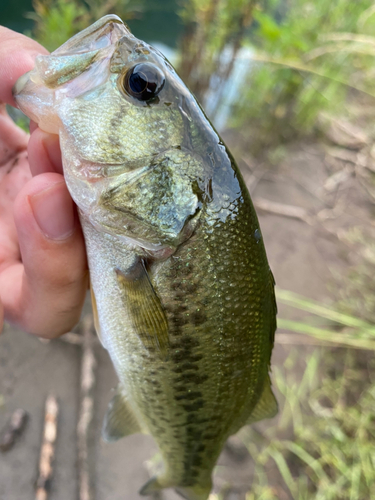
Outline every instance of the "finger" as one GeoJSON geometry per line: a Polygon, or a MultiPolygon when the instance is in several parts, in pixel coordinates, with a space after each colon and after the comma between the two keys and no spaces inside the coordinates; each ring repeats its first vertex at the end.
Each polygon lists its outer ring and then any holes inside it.
{"type": "Polygon", "coordinates": [[[0,68],[0,100],[15,107],[17,107],[12,95],[12,89],[17,79],[22,75],[34,67],[34,59],[39,54],[44,54],[48,53],[45,48],[33,40],[25,36],[8,29],[4,27],[0,26],[0,59],[1,63],[0,68]]]}
{"type": "Polygon", "coordinates": [[[4,316],[3,311],[3,307],[1,301],[0,302],[0,333],[2,332],[3,326],[4,316]]]}
{"type": "Polygon", "coordinates": [[[35,121],[31,120],[30,119],[29,128],[30,133],[31,135],[34,131],[38,126],[38,125],[35,121]]]}
{"type": "Polygon", "coordinates": [[[78,322],[87,287],[88,273],[83,239],[74,205],[61,175],[54,173],[46,173],[33,178],[25,187],[16,199],[14,215],[18,233],[22,262],[12,262],[0,273],[0,298],[3,303],[6,318],[32,333],[47,338],[53,338],[69,330],[78,322]]]}
{"type": "Polygon", "coordinates": [[[30,139],[28,146],[28,153],[30,165],[30,169],[33,175],[33,176],[48,172],[56,172],[61,174],[63,173],[62,164],[61,153],[58,136],[54,134],[48,134],[37,127],[32,133],[30,139]]]}
{"type": "Polygon", "coordinates": [[[16,126],[6,111],[5,105],[0,103],[0,167],[6,164],[11,159],[17,156],[18,153],[26,149],[29,137],[27,133],[20,128],[16,126]]]}

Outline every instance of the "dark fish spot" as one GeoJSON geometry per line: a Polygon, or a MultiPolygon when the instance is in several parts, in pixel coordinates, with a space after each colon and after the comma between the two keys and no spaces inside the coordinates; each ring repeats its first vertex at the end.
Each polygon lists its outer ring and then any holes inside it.
{"type": "Polygon", "coordinates": [[[185,385],[180,385],[182,386],[175,386],[174,388],[175,392],[186,392],[187,389],[185,385]]]}
{"type": "Polygon", "coordinates": [[[178,315],[174,315],[171,319],[172,326],[171,324],[173,334],[177,335],[181,334],[180,329],[183,326],[189,323],[189,319],[186,317],[178,315]]]}
{"type": "MultiPolygon", "coordinates": [[[[181,282],[178,281],[173,281],[170,286],[171,286],[172,290],[180,290],[181,286],[181,282]]],[[[177,275],[176,275],[173,277],[177,280],[177,275]]],[[[169,277],[171,277],[171,273],[169,273],[169,277]]]]}
{"type": "Polygon", "coordinates": [[[172,360],[175,362],[179,362],[184,360],[188,357],[190,353],[185,350],[181,349],[182,350],[177,350],[172,353],[171,356],[172,360]]]}
{"type": "Polygon", "coordinates": [[[180,271],[180,275],[182,276],[186,276],[190,275],[193,271],[194,270],[194,266],[192,264],[188,264],[186,265],[181,267],[180,271]]]}
{"type": "Polygon", "coordinates": [[[188,294],[192,294],[196,293],[199,287],[197,283],[187,283],[184,288],[188,294]]]}
{"type": "Polygon", "coordinates": [[[201,375],[194,373],[183,373],[181,376],[176,379],[175,380],[176,383],[183,382],[188,383],[192,383],[198,385],[208,380],[209,376],[205,374],[201,375]]]}
{"type": "Polygon", "coordinates": [[[200,425],[205,424],[210,422],[210,419],[206,418],[196,418],[198,417],[194,414],[188,414],[186,418],[186,422],[187,426],[189,424],[200,425]]]}
{"type": "Polygon", "coordinates": [[[174,399],[177,401],[182,400],[194,400],[202,397],[202,393],[198,391],[194,392],[188,392],[184,394],[180,395],[176,395],[174,399]]]}
{"type": "Polygon", "coordinates": [[[203,399],[199,399],[193,403],[185,405],[182,405],[182,406],[186,412],[193,412],[198,410],[204,406],[204,401],[203,399]]]}
{"type": "Polygon", "coordinates": [[[199,355],[195,355],[189,356],[189,361],[195,362],[200,361],[203,357],[203,355],[197,354],[199,355]]]}
{"type": "Polygon", "coordinates": [[[184,348],[186,349],[181,349],[174,352],[171,355],[172,360],[176,363],[183,361],[186,361],[190,363],[194,363],[201,360],[203,356],[199,354],[193,355],[191,353],[191,349],[189,348],[184,348]]]}
{"type": "Polygon", "coordinates": [[[199,366],[189,362],[187,362],[180,365],[173,369],[174,372],[177,373],[182,373],[189,370],[193,370],[197,371],[199,370],[199,366]]]}
{"type": "Polygon", "coordinates": [[[200,345],[199,340],[191,336],[186,336],[186,335],[178,339],[173,342],[172,347],[177,348],[181,348],[187,350],[189,350],[200,345]]]}
{"type": "Polygon", "coordinates": [[[201,325],[207,321],[207,317],[203,310],[199,310],[194,312],[190,315],[191,321],[195,326],[197,326],[201,325]]]}
{"type": "Polygon", "coordinates": [[[220,429],[219,431],[215,431],[207,433],[204,435],[204,439],[205,441],[209,441],[217,439],[217,438],[220,434],[220,429]]]}
{"type": "Polygon", "coordinates": [[[185,294],[182,290],[181,292],[181,287],[179,287],[174,293],[176,301],[181,302],[183,302],[185,299],[185,294]]]}
{"type": "Polygon", "coordinates": [[[193,466],[200,467],[202,464],[202,457],[200,455],[196,455],[192,458],[191,465],[193,466]]]}
{"type": "Polygon", "coordinates": [[[175,267],[171,267],[167,275],[171,283],[171,288],[175,290],[179,290],[180,288],[180,283],[178,279],[178,271],[175,267]]]}
{"type": "Polygon", "coordinates": [[[195,443],[199,442],[202,436],[202,433],[198,431],[191,430],[190,432],[187,432],[187,436],[190,441],[195,444],[195,443]]]}
{"type": "Polygon", "coordinates": [[[195,469],[194,469],[190,471],[190,476],[194,477],[194,478],[198,477],[200,473],[199,470],[195,469]]]}
{"type": "Polygon", "coordinates": [[[174,309],[175,314],[183,313],[187,311],[188,307],[187,306],[183,304],[179,304],[175,309],[175,311],[174,309]]]}

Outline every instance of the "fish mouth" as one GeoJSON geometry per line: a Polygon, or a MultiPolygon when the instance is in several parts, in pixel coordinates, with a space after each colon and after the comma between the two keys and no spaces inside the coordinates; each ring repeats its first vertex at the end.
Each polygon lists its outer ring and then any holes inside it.
{"type": "Polygon", "coordinates": [[[41,78],[45,85],[49,86],[48,82],[44,73],[50,74],[52,63],[54,72],[58,74],[58,58],[63,57],[62,62],[67,65],[68,58],[62,56],[77,56],[81,54],[91,53],[94,54],[115,44],[124,36],[131,36],[129,29],[117,15],[111,14],[102,18],[81,32],[77,34],[70,39],[49,55],[45,55],[37,56],[35,65],[35,69],[38,70],[39,75],[35,76],[35,70],[31,70],[20,77],[16,82],[12,90],[13,94],[15,98],[22,93],[33,78],[37,81],[41,78]]]}
{"type": "Polygon", "coordinates": [[[118,16],[112,14],[103,17],[95,23],[74,36],[49,55],[38,55],[35,60],[35,65],[34,69],[23,75],[17,80],[12,90],[14,98],[19,108],[44,130],[51,133],[58,133],[59,127],[59,121],[54,116],[53,108],[57,98],[57,93],[61,88],[65,96],[74,98],[102,83],[108,76],[110,70],[109,62],[117,46],[120,39],[132,36],[129,30],[118,16]]]}
{"type": "Polygon", "coordinates": [[[70,55],[93,51],[107,47],[115,43],[123,37],[127,35],[130,36],[131,34],[128,28],[118,16],[113,14],[110,14],[103,17],[89,27],[75,35],[57,49],[51,55],[55,56],[70,55]]]}
{"type": "Polygon", "coordinates": [[[19,77],[12,89],[13,97],[15,97],[22,92],[29,80],[30,72],[30,71],[20,76],[22,77],[19,77]]]}

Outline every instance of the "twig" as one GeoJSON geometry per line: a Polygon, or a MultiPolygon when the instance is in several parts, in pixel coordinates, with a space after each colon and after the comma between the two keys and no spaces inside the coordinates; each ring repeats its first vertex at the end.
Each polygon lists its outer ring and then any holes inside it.
{"type": "Polygon", "coordinates": [[[72,332],[68,332],[68,333],[62,335],[59,339],[63,341],[64,342],[69,343],[75,345],[83,345],[84,341],[84,338],[82,334],[72,332]]]}
{"type": "Polygon", "coordinates": [[[332,343],[323,341],[307,335],[294,334],[290,333],[277,333],[275,337],[275,343],[282,345],[306,345],[323,346],[327,346],[332,345],[332,343]]]}
{"type": "Polygon", "coordinates": [[[341,147],[329,147],[327,150],[327,154],[332,157],[340,160],[354,164],[358,163],[357,162],[357,157],[358,153],[354,151],[341,147]]]}
{"type": "Polygon", "coordinates": [[[39,476],[37,480],[35,500],[47,500],[53,471],[53,461],[55,453],[55,443],[57,435],[57,420],[59,408],[56,398],[51,395],[46,399],[45,410],[45,420],[42,445],[41,450],[39,464],[39,476]]]}
{"type": "MultiPolygon", "coordinates": [[[[58,339],[61,340],[61,341],[75,345],[80,345],[81,347],[84,343],[84,336],[78,333],[73,332],[69,332],[65,334],[64,334],[58,339]]],[[[100,343],[98,338],[94,335],[92,339],[92,343],[95,345],[100,343]]]]}
{"type": "Polygon", "coordinates": [[[249,172],[247,173],[243,172],[246,185],[251,195],[253,196],[256,189],[260,181],[266,176],[267,172],[263,167],[263,163],[259,163],[254,169],[246,157],[241,157],[242,161],[247,165],[249,172]],[[260,174],[256,175],[259,170],[260,174]]]}
{"type": "Polygon", "coordinates": [[[21,435],[25,428],[28,419],[28,415],[26,411],[22,409],[16,409],[13,413],[6,427],[2,433],[0,437],[0,452],[6,452],[12,448],[17,438],[21,435]]]}
{"type": "Polygon", "coordinates": [[[324,190],[328,192],[332,192],[336,190],[340,185],[341,184],[343,184],[352,176],[353,172],[353,168],[347,166],[345,167],[339,171],[334,173],[334,174],[327,178],[324,184],[324,190]]]}
{"type": "Polygon", "coordinates": [[[93,393],[95,382],[95,374],[96,362],[93,350],[93,346],[95,338],[92,332],[93,323],[92,318],[89,314],[83,320],[83,348],[81,366],[81,376],[80,381],[81,399],[78,423],[77,427],[78,449],[78,464],[79,486],[79,500],[94,500],[94,495],[92,481],[90,473],[91,469],[91,465],[89,462],[89,433],[91,424],[93,420],[93,410],[94,406],[93,393]]]}
{"type": "Polygon", "coordinates": [[[299,219],[311,225],[313,224],[313,217],[309,215],[305,209],[301,207],[293,206],[267,200],[263,198],[254,198],[254,204],[257,209],[270,213],[282,216],[299,219]]]}
{"type": "Polygon", "coordinates": [[[342,344],[338,341],[326,341],[322,339],[315,338],[307,334],[305,335],[301,334],[285,333],[277,333],[275,337],[275,344],[284,345],[307,345],[325,347],[348,348],[357,349],[362,350],[367,348],[362,345],[356,346],[354,343],[349,345],[344,342],[342,344]]]}

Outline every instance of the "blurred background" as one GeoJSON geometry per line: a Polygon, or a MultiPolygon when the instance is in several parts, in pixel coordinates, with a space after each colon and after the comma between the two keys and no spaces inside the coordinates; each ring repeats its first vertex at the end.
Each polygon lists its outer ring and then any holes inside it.
{"type": "MultiPolygon", "coordinates": [[[[200,102],[238,162],[258,212],[270,264],[276,278],[279,326],[273,357],[272,380],[281,410],[276,418],[242,429],[227,445],[215,470],[214,487],[210,500],[368,500],[375,497],[375,217],[375,2],[368,0],[264,0],[33,0],[16,0],[0,3],[0,24],[33,37],[51,51],[106,13],[115,13],[122,17],[136,36],[158,47],[168,57],[200,102]]],[[[24,500],[33,498],[44,422],[44,402],[50,392],[58,398],[59,412],[54,468],[48,496],[51,500],[84,499],[79,495],[76,428],[80,407],[80,373],[82,361],[82,341],[75,335],[45,343],[7,326],[0,340],[0,427],[6,428],[14,409],[23,408],[30,415],[24,431],[10,450],[0,454],[0,500],[24,500]]],[[[100,440],[100,425],[116,379],[106,352],[92,340],[95,358],[94,425],[88,436],[92,500],[138,500],[137,490],[148,478],[159,457],[153,458],[155,448],[149,438],[137,435],[108,446],[100,440]]],[[[170,500],[179,498],[171,491],[156,498],[170,500]]]]}

